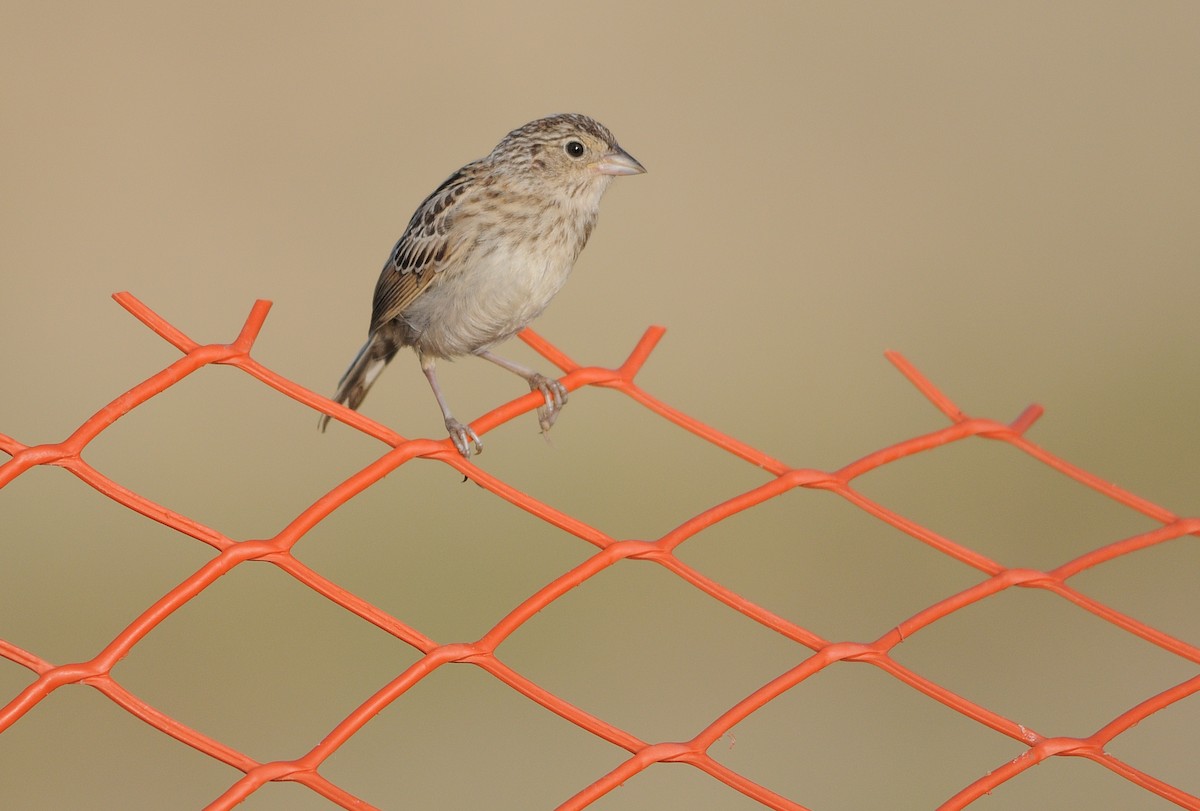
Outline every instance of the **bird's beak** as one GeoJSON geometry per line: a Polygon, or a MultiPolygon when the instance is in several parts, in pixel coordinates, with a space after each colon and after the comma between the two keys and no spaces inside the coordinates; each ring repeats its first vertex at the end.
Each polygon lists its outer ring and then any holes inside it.
{"type": "Polygon", "coordinates": [[[615,176],[642,174],[647,170],[633,157],[619,147],[615,147],[594,164],[595,170],[601,174],[615,176]]]}

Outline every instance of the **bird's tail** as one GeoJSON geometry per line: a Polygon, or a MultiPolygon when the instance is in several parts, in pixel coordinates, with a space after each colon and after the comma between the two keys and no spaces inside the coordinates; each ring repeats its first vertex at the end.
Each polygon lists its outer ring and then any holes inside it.
{"type": "MultiPolygon", "coordinates": [[[[401,344],[384,329],[372,333],[357,354],[340,381],[337,390],[331,399],[356,410],[381,372],[396,354],[401,344]]],[[[319,423],[320,430],[324,431],[331,417],[327,414],[322,414],[319,423]]]]}

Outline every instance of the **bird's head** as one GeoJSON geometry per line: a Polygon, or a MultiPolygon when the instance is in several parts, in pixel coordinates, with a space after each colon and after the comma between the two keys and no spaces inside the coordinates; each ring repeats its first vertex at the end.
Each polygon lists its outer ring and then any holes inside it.
{"type": "Polygon", "coordinates": [[[590,117],[579,114],[560,114],[533,121],[509,133],[489,155],[488,160],[498,165],[505,164],[514,172],[531,178],[541,178],[557,180],[570,187],[581,185],[606,187],[614,176],[639,174],[647,171],[640,163],[619,146],[611,131],[590,117]]]}

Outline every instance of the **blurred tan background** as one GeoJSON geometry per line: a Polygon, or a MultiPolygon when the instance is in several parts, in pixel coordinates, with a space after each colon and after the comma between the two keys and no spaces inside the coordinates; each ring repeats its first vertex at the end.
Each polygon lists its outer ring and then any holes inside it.
{"type": "MultiPolygon", "coordinates": [[[[306,386],[328,394],[365,335],[375,274],[417,203],[456,167],[487,152],[510,129],[549,112],[583,111],[605,122],[650,173],[616,182],[574,277],[535,328],[583,364],[618,365],[649,323],[670,330],[639,379],[651,394],[797,467],[833,468],[945,422],[881,357],[899,349],[970,413],[1009,421],[1034,400],[1049,410],[1029,436],[1050,450],[1182,515],[1200,513],[1196,315],[1200,294],[1200,7],[1193,3],[643,4],[0,3],[1,431],[25,443],[57,442],[108,401],[178,356],[108,298],[128,289],[201,343],[232,341],[255,297],[275,302],[255,357],[306,386]]],[[[264,564],[237,568],[151,634],[113,673],[127,688],[202,731],[261,760],[296,758],[417,656],[264,564]]],[[[808,655],[649,564],[626,563],[569,593],[499,648],[502,659],[565,698],[649,741],[688,739],[741,698],[808,655]]],[[[477,639],[513,606],[593,551],[434,464],[412,463],[369,490],[301,540],[296,555],[319,571],[442,642],[477,639]]],[[[314,414],[230,369],[206,369],[120,421],[91,445],[84,458],[121,483],[236,538],[266,537],[384,449],[339,425],[319,435],[314,414]]],[[[833,666],[759,712],[711,750],[721,761],[812,809],[930,809],[1021,751],[1020,745],[961,717],[865,664],[833,666]]],[[[551,809],[625,757],[471,667],[444,667],[378,717],[321,771],[380,808],[551,809]]],[[[35,469],[0,492],[0,636],[57,663],[89,659],[146,607],[211,557],[209,548],[120,509],[59,469],[35,469]]],[[[865,641],[982,577],[826,494],[800,490],[696,536],[679,553],[704,573],[827,638],[865,641]]],[[[1140,701],[1195,674],[1195,668],[1041,591],[1013,591],[959,612],[903,643],[897,660],[1044,735],[1088,735],[1140,701]]],[[[606,390],[576,393],[547,445],[530,415],[488,435],[480,466],[615,537],[650,539],[766,478],[606,390]]],[[[890,465],[857,481],[863,493],[1007,565],[1047,568],[1154,525],[999,445],[979,440],[890,465]]],[[[0,808],[201,808],[237,779],[237,773],[148,728],[84,686],[59,690],[0,738],[0,808]]],[[[1193,644],[1200,643],[1195,577],[1200,558],[1192,538],[1129,556],[1073,579],[1073,587],[1193,644]]],[[[977,804],[986,809],[1158,809],[1174,807],[1083,759],[1046,762],[977,804]]],[[[1129,763],[1195,794],[1200,699],[1191,698],[1143,723],[1110,747],[1129,763]]],[[[594,805],[598,809],[750,809],[760,807],[693,768],[656,766],[594,805]]],[[[382,378],[363,410],[406,435],[444,435],[436,407],[410,353],[382,378]]],[[[518,380],[486,363],[465,359],[442,372],[457,415],[471,419],[522,392],[518,380]]],[[[332,808],[297,786],[270,785],[243,804],[248,810],[332,808]]],[[[0,660],[0,702],[30,681],[27,670],[0,660]]],[[[515,340],[506,354],[535,359],[515,340]]]]}

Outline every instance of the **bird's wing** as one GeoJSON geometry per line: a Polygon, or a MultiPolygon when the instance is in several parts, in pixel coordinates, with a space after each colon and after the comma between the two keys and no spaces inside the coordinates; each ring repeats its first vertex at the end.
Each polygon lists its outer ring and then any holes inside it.
{"type": "Polygon", "coordinates": [[[468,164],[443,182],[417,209],[404,232],[392,250],[383,268],[375,290],[373,306],[372,331],[400,315],[452,260],[457,245],[453,238],[453,226],[458,214],[458,205],[473,181],[475,164],[468,164]]]}

